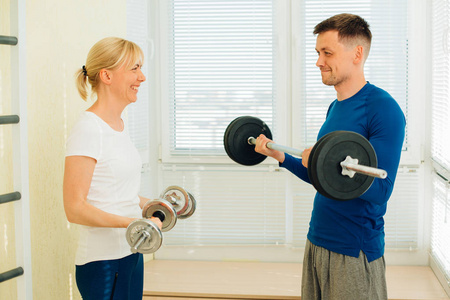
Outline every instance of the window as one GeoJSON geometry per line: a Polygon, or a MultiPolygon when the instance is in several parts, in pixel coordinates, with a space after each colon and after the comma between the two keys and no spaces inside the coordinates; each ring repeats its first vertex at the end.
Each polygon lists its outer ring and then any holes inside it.
{"type": "Polygon", "coordinates": [[[432,77],[432,129],[431,154],[434,165],[434,175],[432,179],[433,191],[432,227],[431,246],[431,254],[448,280],[450,277],[450,223],[448,218],[450,201],[450,145],[448,137],[448,133],[450,129],[450,122],[449,118],[450,108],[450,75],[449,71],[450,63],[450,41],[449,37],[450,25],[450,2],[446,0],[434,0],[432,10],[432,68],[433,72],[432,77]]]}
{"type": "MultiPolygon", "coordinates": [[[[147,77],[150,82],[150,103],[157,102],[150,110],[150,119],[157,119],[159,134],[148,138],[161,145],[159,157],[150,156],[150,172],[146,180],[157,183],[158,191],[175,184],[187,188],[198,201],[197,210],[192,218],[180,221],[174,229],[164,234],[164,247],[157,252],[156,258],[181,259],[250,259],[294,261],[298,261],[305,239],[312,207],[314,189],[278,167],[272,160],[253,167],[239,166],[227,158],[223,146],[223,135],[226,127],[234,118],[244,115],[256,116],[268,123],[276,142],[299,149],[314,143],[328,106],[335,97],[335,89],[323,85],[316,67],[315,37],[312,32],[315,24],[336,13],[347,12],[362,15],[370,23],[374,36],[373,45],[366,66],[366,77],[373,83],[389,91],[399,103],[408,117],[410,109],[408,15],[407,1],[319,1],[224,1],[203,0],[189,1],[172,0],[168,1],[151,1],[149,9],[149,35],[155,46],[155,56],[147,77]]],[[[420,247],[419,188],[422,182],[422,172],[416,167],[404,166],[399,170],[396,186],[386,217],[386,242],[389,249],[416,249],[420,247]]],[[[410,151],[409,143],[405,142],[404,151],[410,151]]]]}
{"type": "Polygon", "coordinates": [[[274,63],[273,6],[271,0],[209,1],[194,1],[172,0],[169,4],[169,14],[167,32],[168,39],[169,113],[169,147],[171,155],[212,155],[223,154],[223,134],[227,125],[236,117],[244,115],[251,115],[259,117],[269,124],[273,125],[274,103],[274,63]]]}

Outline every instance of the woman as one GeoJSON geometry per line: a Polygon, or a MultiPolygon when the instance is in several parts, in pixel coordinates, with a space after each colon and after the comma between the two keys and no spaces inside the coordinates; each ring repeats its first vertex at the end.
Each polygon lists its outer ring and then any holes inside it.
{"type": "MultiPolygon", "coordinates": [[[[92,94],[97,94],[97,99],[87,111],[83,112],[67,140],[63,193],[65,213],[69,222],[81,225],[79,242],[76,257],[76,282],[83,299],[142,299],[143,287],[143,258],[141,253],[132,254],[126,239],[126,228],[132,221],[141,216],[141,210],[147,199],[138,195],[140,184],[141,160],[138,152],[130,140],[126,126],[121,117],[123,111],[127,105],[136,101],[140,84],[146,79],[141,70],[143,59],[143,52],[135,43],[120,38],[110,37],[101,40],[94,45],[88,54],[86,65],[79,69],[76,75],[77,88],[83,100],[87,99],[89,84],[92,94]]],[[[160,228],[162,224],[159,219],[151,218],[160,228]]]]}

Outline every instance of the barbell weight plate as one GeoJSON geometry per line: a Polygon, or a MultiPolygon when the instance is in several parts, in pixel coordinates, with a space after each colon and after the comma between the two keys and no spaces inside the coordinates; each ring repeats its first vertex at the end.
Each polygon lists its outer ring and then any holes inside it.
{"type": "Polygon", "coordinates": [[[160,196],[160,199],[164,199],[170,202],[175,210],[177,215],[178,216],[179,216],[185,213],[188,208],[189,202],[189,197],[187,192],[184,188],[177,186],[173,185],[175,186],[170,186],[163,191],[160,196]]]}
{"type": "Polygon", "coordinates": [[[193,215],[196,209],[196,201],[194,197],[191,193],[188,192],[189,198],[189,204],[188,208],[184,214],[178,216],[178,218],[182,219],[186,219],[193,215]]]}
{"type": "Polygon", "coordinates": [[[240,164],[250,166],[257,165],[266,159],[266,156],[259,153],[255,152],[255,146],[248,143],[248,138],[251,137],[257,138],[260,134],[264,134],[267,138],[272,139],[271,131],[265,122],[258,118],[250,116],[244,116],[237,118],[230,123],[227,128],[224,135],[224,148],[230,158],[234,161],[240,164]]]}
{"type": "Polygon", "coordinates": [[[359,134],[354,132],[346,131],[337,131],[323,137],[321,142],[317,144],[317,148],[312,158],[308,164],[311,168],[310,172],[314,178],[314,186],[318,192],[327,197],[332,199],[344,201],[360,197],[370,187],[374,179],[373,177],[357,173],[353,178],[348,177],[341,174],[342,170],[340,163],[345,159],[347,155],[358,159],[359,164],[377,168],[377,160],[375,151],[369,141],[359,134]]]}
{"type": "MultiPolygon", "coordinates": [[[[314,170],[318,170],[313,167],[312,170],[313,170],[312,174],[313,178],[315,178],[314,184],[316,184],[314,186],[318,192],[327,197],[332,198],[336,200],[339,200],[330,196],[320,183],[320,179],[318,175],[319,173],[314,171],[314,170]]],[[[323,137],[324,138],[318,141],[320,141],[315,152],[315,155],[319,154],[321,150],[326,143],[326,141],[330,139],[331,137],[335,136],[340,133],[342,133],[339,131],[335,131],[323,137]]],[[[317,156],[313,159],[313,163],[316,158],[317,160],[317,156]]]]}
{"type": "Polygon", "coordinates": [[[328,134],[327,134],[317,141],[310,153],[308,161],[308,167],[307,172],[308,170],[308,176],[312,185],[314,186],[319,193],[323,194],[325,192],[322,190],[318,191],[318,187],[319,189],[321,188],[320,184],[315,183],[318,181],[317,174],[318,173],[313,170],[315,170],[311,163],[318,159],[313,157],[319,152],[318,149],[320,149],[323,142],[329,138],[336,135],[337,134],[339,134],[339,131],[335,131],[328,134]]]}
{"type": "Polygon", "coordinates": [[[127,228],[126,235],[127,242],[132,248],[141,237],[144,231],[148,233],[149,235],[140,245],[137,250],[137,252],[145,254],[149,253],[153,253],[157,251],[161,247],[163,239],[162,234],[159,228],[152,221],[144,219],[137,219],[130,223],[127,228]]]}
{"type": "Polygon", "coordinates": [[[231,151],[229,150],[228,146],[229,144],[225,141],[228,141],[230,132],[232,130],[228,130],[232,128],[233,128],[234,125],[233,124],[243,117],[238,117],[231,122],[230,123],[225,131],[224,136],[224,147],[226,152],[230,158],[234,161],[235,161],[234,157],[231,155],[233,155],[231,151]]]}
{"type": "Polygon", "coordinates": [[[168,201],[164,199],[158,199],[156,200],[151,200],[146,203],[143,208],[142,215],[144,218],[149,219],[158,211],[163,213],[165,217],[162,222],[162,226],[161,231],[164,232],[171,230],[175,225],[177,221],[177,213],[172,204],[168,201]]]}

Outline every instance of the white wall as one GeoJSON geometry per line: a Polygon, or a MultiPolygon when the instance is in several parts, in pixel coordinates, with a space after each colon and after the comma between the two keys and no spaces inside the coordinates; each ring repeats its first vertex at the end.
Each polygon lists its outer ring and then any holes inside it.
{"type": "MultiPolygon", "coordinates": [[[[26,1],[27,69],[28,121],[31,227],[33,299],[80,299],[74,278],[74,260],[78,228],[68,223],[64,214],[62,198],[62,185],[66,136],[81,111],[87,108],[89,104],[82,101],[75,88],[74,79],[74,72],[83,65],[90,47],[103,37],[112,36],[126,37],[126,0],[71,1],[67,0],[26,1]]],[[[13,205],[6,204],[0,207],[0,273],[15,267],[15,250],[13,205]]],[[[11,176],[11,150],[9,129],[0,129],[0,163],[2,171],[0,177],[0,193],[10,192],[12,187],[11,176]]],[[[0,45],[0,114],[7,114],[10,106],[9,50],[0,45]]],[[[9,0],[0,0],[0,34],[9,36],[9,0]]],[[[16,299],[16,279],[0,284],[0,299],[16,299]]]]}

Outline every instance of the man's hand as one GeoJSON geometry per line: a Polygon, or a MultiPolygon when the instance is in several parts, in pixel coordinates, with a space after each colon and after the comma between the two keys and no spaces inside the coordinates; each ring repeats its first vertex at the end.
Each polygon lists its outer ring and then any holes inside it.
{"type": "Polygon", "coordinates": [[[260,134],[258,138],[256,140],[255,151],[264,155],[271,157],[275,159],[281,163],[283,163],[285,159],[285,155],[284,152],[267,148],[267,143],[272,142],[273,144],[273,141],[269,139],[264,135],[260,134]]]}
{"type": "Polygon", "coordinates": [[[305,149],[302,153],[302,165],[307,168],[308,166],[308,162],[310,154],[310,153],[313,147],[312,147],[305,149]]]}

